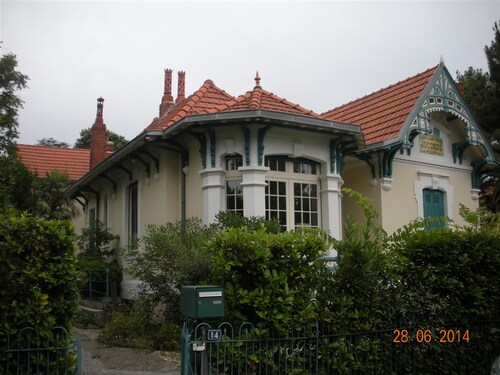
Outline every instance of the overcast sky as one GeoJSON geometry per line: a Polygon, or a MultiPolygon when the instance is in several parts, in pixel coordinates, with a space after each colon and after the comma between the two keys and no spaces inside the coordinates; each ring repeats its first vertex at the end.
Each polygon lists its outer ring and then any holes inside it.
{"type": "Polygon", "coordinates": [[[174,98],[177,90],[176,71],[186,70],[186,95],[193,93],[208,79],[235,97],[253,88],[255,72],[259,71],[263,88],[302,106],[320,113],[412,76],[438,64],[441,54],[452,76],[470,66],[488,71],[483,47],[492,42],[494,21],[500,21],[500,1],[372,1],[276,2],[142,1],[42,1],[0,0],[0,38],[3,42],[0,54],[11,52],[17,55],[20,71],[30,77],[29,88],[20,93],[25,103],[19,115],[20,131],[19,143],[35,144],[41,138],[52,137],[73,145],[81,129],[91,126],[95,118],[97,97],[104,96],[104,119],[108,129],[132,139],[144,129],[158,113],[158,108],[163,92],[163,69],[174,69],[174,98]]]}

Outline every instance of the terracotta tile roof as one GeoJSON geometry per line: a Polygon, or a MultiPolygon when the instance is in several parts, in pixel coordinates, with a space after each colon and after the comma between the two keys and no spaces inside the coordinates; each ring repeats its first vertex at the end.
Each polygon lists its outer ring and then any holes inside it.
{"type": "Polygon", "coordinates": [[[30,171],[36,172],[39,177],[44,177],[49,172],[56,170],[61,172],[67,174],[71,181],[76,181],[89,171],[90,157],[90,149],[66,148],[18,144],[18,155],[23,163],[27,166],[30,171]]]}
{"type": "Polygon", "coordinates": [[[262,89],[260,85],[256,85],[253,90],[246,93],[236,98],[234,102],[228,104],[226,111],[262,109],[295,114],[304,116],[308,116],[318,118],[322,118],[320,115],[297,104],[293,103],[274,94],[262,89]]]}
{"type": "Polygon", "coordinates": [[[438,65],[423,72],[361,98],[326,112],[321,115],[329,121],[345,122],[360,125],[364,135],[366,144],[368,145],[395,138],[398,134],[430,79],[440,65],[438,65]]]}
{"type": "Polygon", "coordinates": [[[213,113],[260,109],[276,111],[295,114],[323,119],[320,115],[314,112],[264,90],[257,84],[253,90],[235,98],[216,86],[211,80],[207,80],[195,93],[176,105],[168,112],[163,116],[154,120],[145,130],[162,130],[172,125],[190,115],[207,114],[213,113]]]}
{"type": "Polygon", "coordinates": [[[234,100],[234,97],[219,88],[210,80],[206,80],[202,86],[193,94],[176,105],[162,117],[153,121],[145,130],[162,130],[181,120],[185,117],[190,115],[205,114],[218,112],[227,108],[226,102],[234,100]]]}

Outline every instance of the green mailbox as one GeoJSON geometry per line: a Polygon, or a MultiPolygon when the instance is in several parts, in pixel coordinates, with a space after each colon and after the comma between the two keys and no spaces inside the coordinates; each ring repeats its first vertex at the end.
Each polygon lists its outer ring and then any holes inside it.
{"type": "Polygon", "coordinates": [[[220,317],[224,317],[224,291],[222,287],[214,286],[197,285],[193,286],[182,286],[181,291],[181,314],[192,319],[196,319],[220,317]]]}

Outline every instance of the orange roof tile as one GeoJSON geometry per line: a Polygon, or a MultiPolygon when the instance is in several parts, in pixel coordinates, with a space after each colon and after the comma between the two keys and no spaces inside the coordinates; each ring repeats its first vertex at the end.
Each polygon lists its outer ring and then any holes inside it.
{"type": "Polygon", "coordinates": [[[154,120],[145,130],[161,130],[165,129],[188,116],[193,115],[260,109],[289,113],[323,119],[320,115],[314,112],[264,90],[257,84],[253,90],[235,98],[216,86],[211,80],[207,80],[195,93],[176,105],[168,112],[163,116],[154,120]]]}
{"type": "Polygon", "coordinates": [[[252,91],[249,91],[235,99],[234,103],[228,103],[228,107],[226,111],[244,110],[261,109],[282,112],[318,118],[322,118],[320,115],[297,104],[293,103],[274,94],[262,89],[260,85],[256,85],[252,91]]]}
{"type": "Polygon", "coordinates": [[[56,170],[61,172],[67,174],[71,181],[76,181],[89,171],[90,159],[90,149],[66,148],[31,145],[17,144],[18,155],[22,161],[30,171],[35,172],[40,177],[45,177],[46,173],[56,170]]]}
{"type": "Polygon", "coordinates": [[[329,121],[345,122],[360,125],[364,134],[366,144],[368,145],[395,138],[398,134],[430,79],[436,71],[439,66],[436,66],[416,75],[361,98],[326,112],[321,115],[329,121]]]}
{"type": "Polygon", "coordinates": [[[214,113],[226,108],[225,104],[229,101],[233,100],[235,98],[219,88],[210,80],[206,80],[202,86],[193,94],[176,105],[162,117],[153,121],[145,130],[162,130],[190,115],[214,113]]]}

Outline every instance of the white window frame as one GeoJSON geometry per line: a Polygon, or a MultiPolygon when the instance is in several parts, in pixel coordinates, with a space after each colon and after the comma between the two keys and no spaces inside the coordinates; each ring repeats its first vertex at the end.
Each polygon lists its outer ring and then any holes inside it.
{"type": "MultiPolygon", "coordinates": [[[[269,170],[266,175],[266,181],[268,185],[267,189],[269,189],[269,182],[273,181],[286,183],[286,230],[293,230],[302,227],[316,227],[321,228],[321,190],[320,171],[321,165],[313,160],[303,159],[297,159],[277,158],[269,157],[266,161],[266,166],[268,166],[272,160],[284,160],[285,164],[285,171],[269,170]],[[317,225],[301,225],[297,226],[295,222],[295,203],[294,185],[295,183],[306,184],[316,184],[316,193],[317,207],[315,212],[317,216],[317,225]],[[316,174],[298,173],[294,173],[294,163],[301,162],[312,163],[316,165],[316,174]]],[[[269,210],[266,205],[266,217],[267,217],[269,210]]],[[[266,203],[267,204],[269,194],[266,194],[266,203]]],[[[311,212],[311,206],[309,212],[311,212]]]]}
{"type": "Polygon", "coordinates": [[[236,201],[235,204],[235,209],[229,209],[228,204],[228,199],[236,199],[236,195],[241,196],[241,200],[243,203],[243,189],[241,185],[242,181],[242,173],[238,170],[240,166],[243,166],[243,156],[239,154],[231,154],[224,157],[225,176],[226,177],[224,186],[225,190],[225,194],[224,207],[226,212],[234,212],[243,215],[244,211],[244,203],[241,208],[242,209],[236,208],[236,201]],[[239,183],[240,194],[236,194],[228,195],[228,182],[234,182],[239,183]],[[233,159],[240,159],[241,163],[233,163],[233,159]]]}

